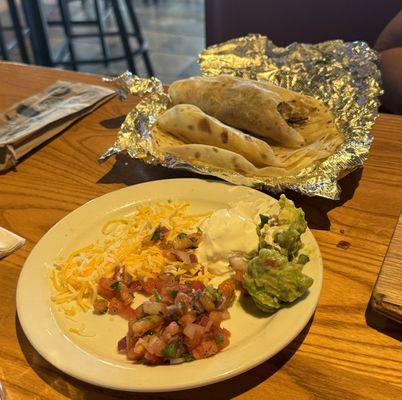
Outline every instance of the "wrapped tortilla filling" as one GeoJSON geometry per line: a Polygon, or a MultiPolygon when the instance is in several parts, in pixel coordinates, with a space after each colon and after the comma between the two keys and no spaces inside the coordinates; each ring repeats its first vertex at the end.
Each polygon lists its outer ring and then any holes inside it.
{"type": "Polygon", "coordinates": [[[270,146],[264,141],[246,134],[237,129],[226,125],[217,119],[206,114],[196,106],[188,104],[180,104],[168,110],[158,118],[157,122],[160,128],[180,139],[186,143],[199,144],[214,146],[234,152],[242,156],[256,166],[278,166],[279,164],[270,146]]]}

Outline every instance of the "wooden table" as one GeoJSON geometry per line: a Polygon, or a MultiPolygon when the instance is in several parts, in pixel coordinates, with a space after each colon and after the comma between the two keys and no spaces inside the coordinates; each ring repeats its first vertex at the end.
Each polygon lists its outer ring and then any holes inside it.
{"type": "MultiPolygon", "coordinates": [[[[188,173],[144,165],[140,162],[121,157],[99,165],[96,160],[114,141],[120,122],[137,100],[133,99],[124,102],[114,99],[29,155],[13,170],[0,176],[0,225],[26,238],[25,246],[0,262],[0,378],[4,383],[10,399],[156,399],[227,399],[237,397],[245,399],[397,399],[402,398],[402,327],[367,310],[372,290],[402,205],[402,116],[380,115],[373,129],[375,140],[368,162],[363,169],[348,176],[341,183],[343,190],[341,201],[334,201],[290,195],[305,208],[308,220],[320,245],[325,267],[323,290],[316,313],[302,333],[278,355],[250,371],[228,381],[203,388],[167,394],[130,394],[98,388],[72,378],[55,369],[34,350],[23,333],[16,314],[15,295],[18,277],[25,260],[32,248],[50,227],[70,212],[89,200],[126,185],[157,179],[192,175],[188,173]],[[348,250],[336,247],[341,239],[352,243],[348,250]]],[[[0,110],[46,87],[58,79],[67,79],[102,84],[98,76],[4,63],[0,63],[0,110]]]]}

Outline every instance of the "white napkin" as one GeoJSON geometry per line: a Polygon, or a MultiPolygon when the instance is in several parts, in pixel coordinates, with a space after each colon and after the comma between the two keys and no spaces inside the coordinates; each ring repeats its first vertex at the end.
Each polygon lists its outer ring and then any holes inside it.
{"type": "Polygon", "coordinates": [[[4,228],[0,227],[0,259],[10,254],[19,248],[25,243],[25,239],[9,231],[4,228]]]}

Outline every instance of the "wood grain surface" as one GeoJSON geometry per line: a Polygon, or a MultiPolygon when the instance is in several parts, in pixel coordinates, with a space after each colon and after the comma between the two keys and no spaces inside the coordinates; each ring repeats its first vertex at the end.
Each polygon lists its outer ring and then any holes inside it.
{"type": "MultiPolygon", "coordinates": [[[[299,336],[275,357],[250,371],[228,381],[197,389],[179,392],[155,394],[125,393],[102,389],[76,380],[55,369],[34,350],[23,333],[16,314],[15,293],[19,274],[26,258],[33,247],[49,228],[71,211],[97,196],[128,185],[151,180],[195,175],[146,165],[122,156],[99,165],[96,160],[113,142],[122,119],[135,103],[135,98],[124,102],[113,99],[24,158],[14,170],[0,176],[0,225],[26,238],[26,245],[0,262],[0,376],[11,400],[46,399],[200,399],[326,399],[402,399],[402,326],[374,313],[368,307],[371,293],[402,206],[402,116],[380,115],[373,129],[375,139],[369,159],[363,170],[355,171],[341,181],[342,196],[339,201],[311,198],[288,193],[305,211],[324,258],[324,284],[318,307],[312,319],[299,336]],[[347,250],[336,246],[342,240],[351,243],[347,250]]],[[[0,111],[60,79],[67,79],[102,84],[98,76],[1,63],[0,68],[0,111]]]]}
{"type": "Polygon", "coordinates": [[[386,255],[375,285],[372,298],[372,305],[373,309],[401,323],[402,323],[402,213],[401,213],[396,226],[386,255]]]}

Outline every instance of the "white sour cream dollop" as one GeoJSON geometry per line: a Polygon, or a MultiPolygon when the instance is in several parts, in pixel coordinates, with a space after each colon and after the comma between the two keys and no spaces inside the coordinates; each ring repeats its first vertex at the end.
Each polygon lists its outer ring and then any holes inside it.
{"type": "Polygon", "coordinates": [[[228,261],[229,257],[236,256],[245,256],[258,248],[258,236],[256,230],[256,226],[259,222],[259,213],[270,212],[276,201],[269,199],[255,202],[247,202],[241,201],[237,203],[233,203],[230,208],[217,210],[209,217],[204,220],[200,227],[203,232],[203,240],[196,251],[197,256],[200,263],[208,268],[208,271],[216,275],[222,275],[231,270],[228,261]]]}

